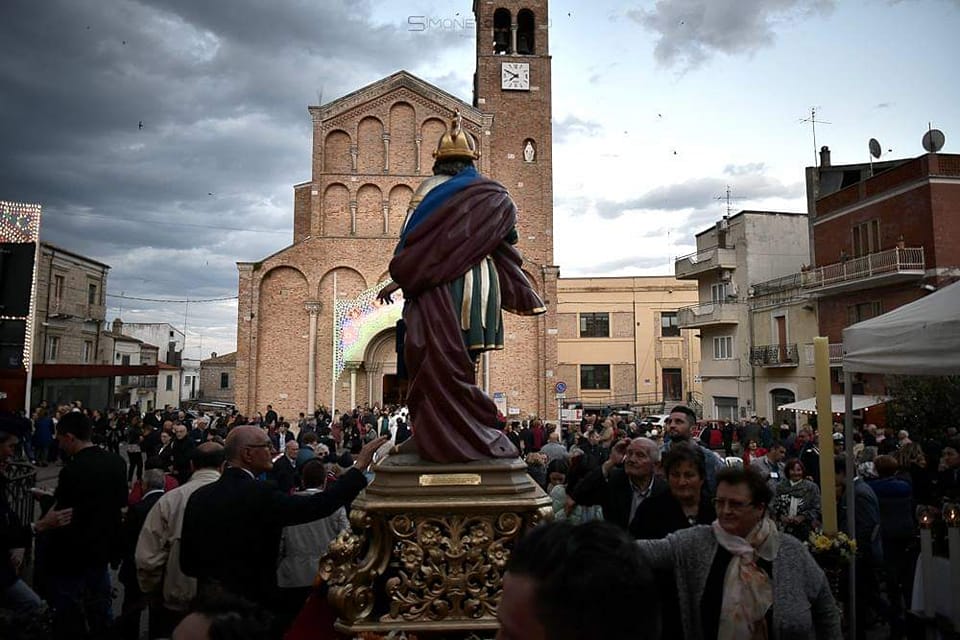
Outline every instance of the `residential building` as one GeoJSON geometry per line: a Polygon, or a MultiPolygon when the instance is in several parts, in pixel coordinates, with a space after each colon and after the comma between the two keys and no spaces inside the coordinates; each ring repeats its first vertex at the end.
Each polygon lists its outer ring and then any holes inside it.
{"type": "Polygon", "coordinates": [[[200,361],[200,399],[204,402],[219,402],[235,404],[235,384],[237,353],[234,352],[220,356],[213,351],[210,358],[200,361]]]}
{"type": "Polygon", "coordinates": [[[662,411],[664,404],[683,402],[698,405],[700,401],[699,369],[700,348],[694,336],[695,330],[682,330],[678,323],[678,309],[696,303],[698,296],[696,283],[680,281],[670,276],[608,277],[562,278],[557,281],[558,361],[555,379],[566,384],[565,402],[582,404],[583,408],[636,407],[654,412],[662,411]]]}
{"type": "Polygon", "coordinates": [[[157,345],[159,352],[159,361],[179,368],[182,363],[182,357],[185,341],[185,334],[168,323],[148,323],[122,322],[123,334],[142,340],[148,344],[157,345]]]}
{"type": "MultiPolygon", "coordinates": [[[[880,163],[832,165],[829,147],[822,147],[820,167],[806,168],[812,264],[800,274],[802,291],[817,301],[819,309],[819,333],[830,338],[834,373],[834,393],[841,393],[842,328],[907,304],[960,277],[960,226],[956,225],[960,211],[960,155],[935,153],[880,163]]],[[[886,383],[881,375],[857,375],[854,380],[854,394],[878,395],[886,392],[886,383]]]]}
{"type": "Polygon", "coordinates": [[[114,405],[115,381],[121,376],[139,377],[156,373],[156,368],[140,365],[139,345],[121,339],[116,350],[109,332],[101,332],[106,312],[105,296],[109,265],[42,241],[37,271],[36,306],[33,325],[34,329],[32,405],[44,400],[51,404],[68,403],[78,399],[86,406],[103,408],[114,405]]]}
{"type": "MultiPolygon", "coordinates": [[[[676,279],[697,281],[699,303],[678,310],[679,328],[698,331],[701,352],[700,373],[702,382],[705,417],[732,420],[758,414],[758,392],[754,368],[766,373],[766,366],[754,367],[750,357],[752,346],[778,343],[768,333],[759,336],[764,342],[754,343],[753,315],[747,302],[751,285],[794,273],[809,261],[806,214],[766,211],[742,211],[732,216],[726,216],[696,236],[696,251],[675,260],[676,279]]],[[[769,406],[765,388],[762,406],[769,406]]],[[[785,335],[790,336],[789,327],[784,327],[785,335]]]]}
{"type": "Polygon", "coordinates": [[[180,405],[199,400],[200,396],[200,373],[201,363],[200,359],[186,358],[182,358],[181,364],[182,380],[180,395],[180,405]]]}

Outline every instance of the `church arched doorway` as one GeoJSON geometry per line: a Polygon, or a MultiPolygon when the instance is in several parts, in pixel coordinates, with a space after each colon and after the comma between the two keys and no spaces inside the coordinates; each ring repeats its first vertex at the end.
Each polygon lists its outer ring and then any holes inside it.
{"type": "Polygon", "coordinates": [[[396,330],[392,328],[381,332],[371,339],[364,354],[364,367],[367,377],[368,401],[370,405],[400,404],[404,396],[404,391],[397,377],[396,330]]]}

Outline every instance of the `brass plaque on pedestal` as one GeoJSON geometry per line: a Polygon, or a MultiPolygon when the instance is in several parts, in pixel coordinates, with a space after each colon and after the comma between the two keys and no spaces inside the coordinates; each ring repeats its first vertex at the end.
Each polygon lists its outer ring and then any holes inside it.
{"type": "Polygon", "coordinates": [[[352,530],[339,535],[320,564],[319,578],[329,584],[329,601],[338,612],[337,630],[354,635],[368,631],[387,634],[391,630],[450,633],[495,630],[498,626],[495,615],[502,591],[502,577],[512,545],[526,530],[552,517],[551,500],[526,473],[526,466],[520,459],[483,461],[448,465],[423,462],[416,455],[404,454],[389,457],[375,469],[375,479],[355,501],[350,516],[352,530]]]}

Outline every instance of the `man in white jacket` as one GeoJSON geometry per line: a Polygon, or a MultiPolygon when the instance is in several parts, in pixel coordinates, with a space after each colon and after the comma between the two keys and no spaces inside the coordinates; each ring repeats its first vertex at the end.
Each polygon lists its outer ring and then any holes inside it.
{"type": "Polygon", "coordinates": [[[184,574],[180,568],[180,548],[184,513],[188,499],[197,489],[219,479],[224,460],[224,448],[215,442],[206,442],[195,448],[191,462],[193,473],[187,483],[164,494],[150,511],[139,536],[135,553],[138,582],[143,592],[152,596],[149,617],[150,623],[149,638],[169,637],[180,620],[189,613],[189,608],[197,592],[197,580],[184,574]]]}

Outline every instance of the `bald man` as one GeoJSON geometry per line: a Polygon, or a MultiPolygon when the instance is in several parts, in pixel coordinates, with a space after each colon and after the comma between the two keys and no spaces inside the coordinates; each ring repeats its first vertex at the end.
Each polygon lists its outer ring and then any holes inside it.
{"type": "Polygon", "coordinates": [[[160,594],[163,598],[151,598],[149,638],[169,637],[177,623],[188,611],[197,592],[197,583],[195,579],[185,575],[181,570],[180,563],[182,532],[185,508],[188,500],[195,491],[219,479],[224,461],[224,447],[214,442],[204,442],[193,449],[190,464],[192,471],[189,482],[164,494],[149,512],[137,542],[135,556],[138,583],[145,594],[160,594]]]}
{"type": "Polygon", "coordinates": [[[243,597],[259,605],[275,610],[277,599],[276,566],[282,527],[301,524],[322,518],[349,504],[365,488],[367,481],[363,473],[372,461],[373,455],[389,438],[380,437],[366,444],[356,456],[355,465],[324,491],[310,495],[286,495],[270,483],[258,481],[257,476],[272,469],[271,440],[265,431],[255,426],[239,426],[227,435],[225,450],[227,465],[218,481],[198,489],[187,502],[182,533],[181,565],[185,574],[198,578],[199,596],[223,591],[243,597]]]}
{"type": "Polygon", "coordinates": [[[571,496],[573,503],[586,506],[601,505],[603,509],[604,519],[620,526],[627,532],[631,532],[631,523],[639,505],[647,498],[667,491],[667,484],[657,473],[660,460],[660,449],[655,441],[641,437],[630,440],[622,440],[613,446],[608,460],[588,474],[576,487],[571,496]]]}

